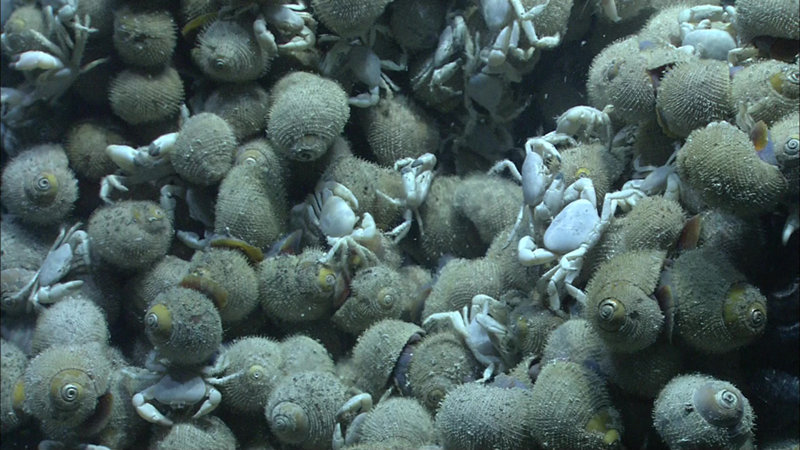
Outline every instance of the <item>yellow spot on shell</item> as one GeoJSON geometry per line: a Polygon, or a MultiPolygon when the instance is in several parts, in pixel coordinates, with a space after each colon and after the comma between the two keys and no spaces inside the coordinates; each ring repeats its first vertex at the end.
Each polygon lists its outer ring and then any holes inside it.
{"type": "Polygon", "coordinates": [[[337,276],[334,270],[333,270],[328,266],[322,265],[318,271],[317,280],[317,285],[323,292],[327,292],[331,291],[335,288],[337,281],[337,276]]]}
{"type": "Polygon", "coordinates": [[[156,304],[147,311],[144,322],[146,327],[152,331],[155,336],[166,338],[171,334],[172,328],[172,322],[171,313],[165,304],[156,304]]]}
{"type": "Polygon", "coordinates": [[[208,269],[201,268],[197,268],[190,274],[184,277],[180,282],[180,286],[200,292],[211,299],[219,310],[225,309],[228,299],[228,292],[221,285],[210,278],[208,269]]]}
{"type": "Polygon", "coordinates": [[[575,178],[591,177],[591,173],[589,169],[584,167],[581,167],[576,170],[575,174],[575,178]]]}
{"type": "Polygon", "coordinates": [[[607,410],[602,410],[591,418],[585,426],[586,431],[596,433],[603,434],[603,440],[605,444],[612,444],[620,439],[619,431],[613,428],[613,419],[607,410]]]}
{"type": "Polygon", "coordinates": [[[59,372],[51,379],[50,386],[50,397],[56,409],[67,410],[77,409],[84,395],[86,395],[86,388],[85,384],[90,379],[84,371],[76,369],[64,369],[59,372]]]}
{"type": "Polygon", "coordinates": [[[217,16],[217,12],[213,12],[209,13],[203,14],[195,18],[190,21],[181,29],[181,33],[184,37],[188,37],[190,34],[195,32],[211,21],[215,20],[217,16]]]}
{"type": "Polygon", "coordinates": [[[14,386],[12,397],[12,406],[15,411],[21,411],[25,398],[25,387],[23,381],[19,380],[14,386]]]}
{"type": "Polygon", "coordinates": [[[262,250],[242,240],[228,237],[220,238],[213,239],[210,243],[210,247],[221,248],[227,248],[241,251],[248,259],[251,263],[256,264],[264,260],[264,255],[262,250]]]}
{"type": "Polygon", "coordinates": [[[624,325],[626,313],[624,304],[618,300],[613,298],[606,298],[598,304],[598,314],[600,319],[599,326],[606,331],[617,331],[624,325]]]}

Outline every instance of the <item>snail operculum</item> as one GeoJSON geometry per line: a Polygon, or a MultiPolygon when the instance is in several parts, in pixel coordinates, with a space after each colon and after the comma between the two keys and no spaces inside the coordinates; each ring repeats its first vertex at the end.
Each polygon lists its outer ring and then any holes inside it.
{"type": "Polygon", "coordinates": [[[735,427],[740,421],[744,413],[744,408],[739,393],[723,387],[715,387],[713,383],[706,383],[696,389],[693,396],[693,404],[700,415],[711,425],[729,428],[735,427]]]}
{"type": "Polygon", "coordinates": [[[606,331],[618,331],[624,325],[626,318],[626,313],[624,304],[617,299],[613,298],[607,298],[598,303],[598,315],[601,320],[599,324],[602,329],[606,331]]]}
{"type": "Polygon", "coordinates": [[[54,173],[47,171],[43,171],[36,175],[31,182],[31,183],[25,186],[25,191],[28,198],[34,203],[41,206],[48,205],[54,200],[58,193],[59,189],[59,183],[58,179],[54,173]]]}

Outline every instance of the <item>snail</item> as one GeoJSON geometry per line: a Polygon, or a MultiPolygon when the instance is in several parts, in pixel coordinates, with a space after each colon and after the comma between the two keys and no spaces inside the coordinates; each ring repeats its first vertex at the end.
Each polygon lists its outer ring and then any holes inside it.
{"type": "Polygon", "coordinates": [[[126,5],[114,12],[114,19],[113,42],[116,52],[125,64],[136,67],[151,68],[164,66],[170,62],[177,43],[177,27],[170,12],[166,10],[151,10],[144,8],[138,8],[131,5],[126,5]]]}
{"type": "Polygon", "coordinates": [[[126,69],[122,71],[113,78],[109,87],[109,100],[113,113],[131,125],[137,125],[168,120],[177,116],[184,99],[184,87],[178,72],[172,67],[168,66],[155,73],[151,73],[135,69],[126,69]]]}
{"type": "Polygon", "coordinates": [[[186,181],[203,186],[213,185],[220,181],[232,167],[237,143],[233,131],[226,121],[212,113],[200,113],[194,115],[184,122],[171,150],[169,157],[171,163],[176,172],[186,181]]]}

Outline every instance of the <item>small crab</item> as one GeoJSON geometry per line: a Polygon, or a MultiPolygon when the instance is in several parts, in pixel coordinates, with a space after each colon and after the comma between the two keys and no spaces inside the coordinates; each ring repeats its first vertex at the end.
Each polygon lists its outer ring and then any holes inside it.
{"type": "Polygon", "coordinates": [[[191,417],[196,418],[209,414],[218,406],[223,396],[214,386],[243,374],[239,372],[220,378],[213,376],[224,371],[228,363],[223,354],[218,357],[214,364],[197,370],[193,368],[178,368],[169,366],[166,361],[159,361],[157,352],[152,350],[145,363],[146,371],[135,371],[131,369],[126,369],[126,374],[137,381],[149,384],[147,388],[133,395],[132,403],[138,415],[148,422],[166,426],[173,426],[173,421],[159,410],[152,402],[154,400],[161,404],[168,406],[173,410],[182,410],[200,404],[196,411],[191,417]]]}
{"type": "Polygon", "coordinates": [[[315,29],[317,24],[311,13],[307,12],[307,5],[302,0],[296,3],[276,2],[253,2],[242,2],[236,6],[225,6],[219,10],[219,16],[223,18],[230,16],[237,17],[247,13],[254,13],[257,17],[254,27],[257,37],[266,41],[269,48],[275,48],[277,52],[284,54],[295,54],[313,48],[316,41],[315,29]],[[273,30],[277,33],[280,43],[269,29],[273,30]]]}
{"type": "Polygon", "coordinates": [[[16,293],[3,300],[6,301],[17,302],[26,301],[36,309],[41,309],[43,304],[51,304],[73,293],[83,285],[83,281],[79,280],[60,282],[64,277],[76,268],[85,267],[90,264],[89,255],[89,240],[86,232],[78,229],[83,224],[79,222],[68,229],[62,228],[39,269],[34,274],[27,284],[16,293]]]}
{"type": "Polygon", "coordinates": [[[410,230],[413,218],[416,218],[421,234],[423,234],[423,226],[421,217],[418,210],[427,197],[434,175],[433,169],[437,161],[436,156],[430,153],[426,153],[417,158],[404,158],[395,162],[394,169],[401,173],[405,197],[400,199],[393,198],[380,191],[376,192],[395,206],[405,207],[404,222],[386,234],[394,239],[395,243],[403,239],[410,230]]]}
{"type": "Polygon", "coordinates": [[[502,66],[510,55],[521,61],[529,61],[537,48],[553,48],[559,45],[561,38],[558,33],[554,36],[538,37],[533,24],[533,19],[542,13],[549,4],[549,0],[526,11],[521,0],[479,0],[481,11],[487,27],[495,37],[491,46],[488,50],[487,63],[490,67],[502,66]],[[520,35],[524,35],[529,45],[526,49],[520,46],[520,35]]]}
{"type": "Polygon", "coordinates": [[[438,45],[435,50],[424,62],[421,69],[417,71],[411,79],[413,91],[424,92],[434,99],[436,104],[445,104],[450,100],[455,99],[463,94],[463,85],[460,78],[455,76],[462,70],[465,59],[465,50],[473,45],[464,18],[461,14],[451,14],[445,27],[439,37],[438,45]]]}
{"type": "Polygon", "coordinates": [[[565,144],[576,146],[578,141],[587,142],[592,139],[597,139],[607,144],[610,151],[614,137],[613,127],[609,115],[613,110],[613,105],[607,105],[602,111],[592,107],[580,105],[570,108],[559,116],[556,120],[556,130],[546,134],[543,138],[554,145],[565,144]]]}
{"type": "Polygon", "coordinates": [[[679,13],[678,18],[680,25],[681,42],[682,46],[690,46],[693,52],[700,57],[728,61],[729,52],[737,48],[736,33],[731,22],[730,10],[720,6],[706,5],[701,5],[683,10],[679,13]]]}
{"type": "Polygon", "coordinates": [[[376,105],[380,99],[380,90],[382,89],[390,93],[400,89],[386,74],[383,70],[402,71],[406,70],[405,54],[401,55],[399,62],[379,58],[373,49],[380,27],[375,26],[370,29],[365,36],[348,40],[335,36],[327,35],[321,40],[337,42],[326,54],[320,65],[320,72],[329,77],[338,78],[348,71],[358,81],[367,87],[367,91],[350,97],[348,101],[350,105],[361,108],[365,108],[376,105]]]}
{"type": "Polygon", "coordinates": [[[635,172],[635,176],[646,174],[643,178],[636,178],[628,181],[622,186],[623,191],[629,189],[635,189],[640,191],[649,196],[654,195],[661,194],[668,199],[679,201],[680,197],[682,184],[680,179],[674,162],[679,148],[677,148],[668,159],[663,166],[639,165],[639,157],[633,161],[633,165],[635,172]]]}
{"type": "Polygon", "coordinates": [[[366,211],[361,218],[360,227],[355,227],[359,220],[354,210],[358,210],[358,201],[351,191],[342,184],[331,181],[319,182],[314,193],[308,197],[304,205],[299,205],[300,209],[305,209],[307,222],[322,233],[331,248],[320,262],[328,264],[336,260],[345,268],[349,267],[348,260],[352,251],[359,259],[361,264],[371,265],[377,261],[377,257],[371,248],[376,246],[380,237],[380,233],[371,214],[366,211]]]}
{"type": "Polygon", "coordinates": [[[480,294],[473,297],[470,306],[465,306],[460,313],[456,311],[438,313],[432,314],[425,319],[422,326],[427,326],[434,322],[441,321],[448,321],[463,339],[465,343],[477,360],[486,367],[482,377],[480,381],[487,381],[494,373],[501,373],[506,370],[511,359],[511,352],[502,344],[507,333],[505,323],[508,312],[505,304],[487,295],[480,294]]]}
{"type": "Polygon", "coordinates": [[[55,43],[42,34],[34,30],[27,30],[40,46],[47,50],[30,50],[14,55],[15,60],[10,64],[10,68],[30,74],[19,89],[4,88],[4,122],[13,123],[24,119],[26,108],[38,101],[55,102],[66,92],[80,75],[105,62],[107,58],[98,59],[87,64],[81,65],[89,35],[97,30],[90,27],[90,19],[88,15],[81,18],[76,15],[76,6],[71,2],[65,2],[55,14],[51,5],[44,6],[43,11],[49,34],[55,38],[55,43]],[[67,31],[72,30],[73,36],[67,31]]]}
{"type": "MultiPolygon", "coordinates": [[[[342,449],[358,443],[359,429],[365,418],[373,406],[373,401],[372,396],[368,393],[359,393],[348,399],[342,407],[336,412],[336,423],[333,436],[332,445],[334,450],[342,449]],[[353,417],[349,425],[346,429],[346,433],[343,433],[342,427],[342,423],[345,422],[347,417],[353,417]]],[[[389,389],[379,401],[383,400],[392,392],[389,389]]]]}

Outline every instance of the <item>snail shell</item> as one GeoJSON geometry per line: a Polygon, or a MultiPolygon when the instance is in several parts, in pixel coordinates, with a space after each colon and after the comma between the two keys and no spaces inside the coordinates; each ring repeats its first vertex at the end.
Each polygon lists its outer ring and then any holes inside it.
{"type": "Polygon", "coordinates": [[[17,428],[21,423],[23,419],[22,411],[15,404],[21,400],[17,394],[15,387],[18,381],[23,375],[28,364],[28,360],[26,356],[18,346],[11,342],[4,339],[0,339],[0,372],[0,431],[5,434],[17,428]]]}
{"type": "Polygon", "coordinates": [[[145,329],[145,333],[160,355],[176,365],[187,365],[203,363],[219,348],[222,338],[222,323],[217,309],[209,298],[195,290],[174,286],[157,295],[151,302],[143,320],[145,329]]]}
{"type": "Polygon", "coordinates": [[[442,403],[436,416],[435,427],[440,437],[443,449],[487,449],[492,448],[515,449],[533,448],[535,444],[531,432],[530,411],[535,410],[531,391],[516,388],[507,389],[475,383],[468,383],[457,387],[448,393],[442,403]]]}
{"type": "Polygon", "coordinates": [[[740,39],[744,42],[748,42],[758,36],[766,36],[796,40],[800,39],[800,13],[795,2],[782,0],[741,0],[736,3],[736,28],[740,39]]]}
{"type": "Polygon", "coordinates": [[[216,114],[227,122],[232,129],[237,140],[242,141],[262,134],[266,128],[266,119],[268,111],[268,94],[259,84],[253,82],[249,83],[224,84],[216,88],[204,102],[204,111],[216,114]]]}
{"type": "Polygon", "coordinates": [[[778,168],[763,161],[757,156],[755,149],[747,134],[727,122],[714,122],[691,133],[678,153],[676,160],[679,175],[683,181],[695,189],[704,201],[711,206],[731,210],[739,215],[756,214],[771,210],[787,190],[786,180],[781,174],[778,168]]]}
{"type": "Polygon", "coordinates": [[[10,55],[14,55],[28,51],[35,50],[46,51],[45,46],[35,36],[33,32],[37,32],[45,36],[48,34],[47,26],[44,21],[44,16],[41,9],[38,5],[30,4],[16,6],[5,21],[3,28],[3,35],[2,46],[3,52],[10,55]]]}
{"type": "Polygon", "coordinates": [[[28,149],[11,160],[2,171],[2,203],[9,212],[18,216],[25,222],[41,225],[52,225],[60,222],[71,212],[78,197],[77,180],[68,165],[67,157],[62,146],[58,144],[41,144],[28,149]]]}
{"type": "Polygon", "coordinates": [[[752,117],[754,122],[763,121],[769,126],[788,114],[797,111],[798,98],[800,98],[800,69],[795,65],[773,60],[764,60],[745,67],[738,71],[733,78],[731,87],[733,103],[737,105],[746,105],[747,112],[752,117]]]}
{"type": "Polygon", "coordinates": [[[787,180],[790,194],[797,198],[800,182],[800,133],[797,132],[800,127],[800,114],[796,111],[775,122],[770,130],[774,144],[777,148],[775,150],[775,155],[779,169],[787,180]]]}
{"type": "Polygon", "coordinates": [[[234,374],[241,373],[239,377],[232,377],[220,384],[223,401],[234,410],[242,412],[258,412],[265,405],[272,390],[283,376],[282,365],[281,346],[276,341],[262,337],[251,336],[236,341],[225,350],[224,356],[229,363],[221,377],[226,377],[234,374]]]}
{"type": "Polygon", "coordinates": [[[137,270],[147,267],[165,256],[172,241],[173,227],[166,213],[157,203],[150,201],[137,201],[129,200],[96,209],[90,218],[87,227],[87,231],[93,251],[105,261],[120,269],[137,270]]]}
{"type": "Polygon", "coordinates": [[[262,249],[266,249],[285,232],[287,218],[285,213],[288,209],[284,169],[273,149],[265,139],[258,139],[242,145],[239,149],[239,157],[244,159],[229,171],[220,184],[215,209],[215,229],[217,233],[234,236],[262,249]]]}
{"type": "Polygon", "coordinates": [[[99,181],[103,176],[114,173],[118,168],[114,162],[109,158],[105,151],[107,145],[128,145],[129,143],[120,133],[118,129],[110,123],[89,120],[80,122],[72,126],[68,132],[66,139],[65,148],[71,166],[78,175],[92,181],[99,181]]]}
{"type": "Polygon", "coordinates": [[[678,202],[661,196],[650,196],[637,201],[635,207],[619,222],[624,224],[621,231],[623,235],[622,244],[625,250],[639,250],[650,249],[667,250],[674,246],[681,234],[686,219],[684,211],[678,202]]]}
{"type": "Polygon", "coordinates": [[[252,25],[246,26],[236,21],[226,20],[215,20],[202,30],[197,39],[197,45],[191,50],[192,59],[204,74],[215,81],[237,83],[253,81],[263,76],[269,70],[272,55],[259,46],[252,30],[252,25]]]}
{"type": "Polygon", "coordinates": [[[673,448],[744,448],[743,445],[753,439],[754,414],[748,401],[737,388],[730,383],[701,374],[676,376],[662,390],[655,401],[653,414],[655,428],[666,444],[673,448]]]}
{"type": "Polygon", "coordinates": [[[105,344],[93,343],[84,343],[79,345],[69,346],[54,345],[44,350],[30,362],[23,379],[25,395],[23,409],[28,413],[39,419],[50,438],[55,439],[74,432],[83,435],[91,434],[108,420],[108,412],[101,398],[108,391],[112,365],[106,354],[107,348],[105,344]]]}
{"type": "Polygon", "coordinates": [[[207,415],[187,422],[176,423],[170,427],[154,427],[149,448],[156,450],[180,450],[188,448],[200,448],[210,450],[230,450],[238,447],[235,435],[221,418],[211,415],[207,415]]]}
{"type": "Polygon", "coordinates": [[[647,348],[633,353],[609,353],[612,369],[609,376],[610,381],[627,393],[629,393],[641,398],[653,399],[669,381],[682,370],[682,355],[680,349],[662,340],[647,348]]]}
{"type": "Polygon", "coordinates": [[[447,394],[461,384],[473,380],[481,368],[469,349],[463,344],[463,340],[451,332],[440,332],[425,337],[416,345],[407,370],[407,378],[410,389],[415,398],[431,412],[436,411],[447,394]]]}
{"type": "Polygon", "coordinates": [[[616,41],[605,48],[594,58],[590,67],[587,82],[587,88],[589,99],[589,105],[602,110],[605,106],[610,104],[615,107],[611,117],[618,118],[627,123],[636,123],[652,115],[656,100],[652,81],[646,70],[647,60],[639,54],[638,42],[635,36],[626,39],[616,41]]]}
{"type": "Polygon", "coordinates": [[[420,245],[424,258],[432,264],[439,260],[443,255],[452,255],[464,258],[477,258],[483,255],[488,245],[480,239],[481,234],[472,222],[466,218],[454,204],[453,199],[462,179],[458,177],[441,175],[434,178],[425,202],[418,209],[424,225],[424,234],[420,238],[420,245]]]}
{"type": "Polygon", "coordinates": [[[628,353],[644,349],[655,342],[661,331],[664,320],[664,316],[657,301],[652,296],[656,289],[666,253],[660,250],[641,250],[617,255],[599,266],[586,288],[586,299],[585,316],[612,351],[628,353]]]}
{"type": "Polygon", "coordinates": [[[692,347],[707,353],[724,353],[751,343],[765,331],[767,319],[767,300],[754,286],[747,283],[745,276],[736,270],[728,260],[712,248],[704,248],[685,252],[675,260],[665,284],[670,288],[674,327],[674,333],[692,347]]]}
{"type": "Polygon", "coordinates": [[[0,247],[2,251],[2,258],[0,258],[0,270],[21,269],[35,271],[39,269],[47,254],[52,240],[56,235],[52,233],[42,235],[41,231],[25,224],[17,217],[7,214],[3,214],[0,219],[0,247]]]}
{"type": "Polygon", "coordinates": [[[430,413],[416,400],[412,398],[396,397],[391,397],[378,403],[364,418],[358,429],[358,443],[362,445],[368,444],[384,446],[387,441],[393,442],[395,446],[403,445],[399,448],[415,448],[432,442],[434,437],[434,425],[430,413]]]}
{"type": "Polygon", "coordinates": [[[612,370],[612,363],[609,350],[592,325],[585,319],[572,318],[566,321],[550,333],[542,355],[542,365],[547,365],[557,361],[570,361],[590,368],[601,376],[606,377],[612,370]]]}
{"type": "Polygon", "coordinates": [[[237,143],[233,131],[226,121],[212,113],[200,113],[189,118],[183,125],[170,155],[170,160],[176,172],[186,181],[204,186],[215,184],[220,181],[231,168],[237,143]]]}
{"type": "Polygon", "coordinates": [[[453,200],[453,204],[458,213],[473,223],[480,236],[482,243],[491,244],[500,233],[507,228],[514,225],[519,207],[522,202],[522,193],[517,183],[505,178],[484,174],[467,175],[456,187],[453,200]]]}
{"type": "Polygon", "coordinates": [[[146,310],[148,303],[160,293],[170,287],[179,285],[181,281],[189,272],[189,262],[172,255],[167,255],[151,268],[138,273],[131,278],[125,289],[129,303],[128,305],[138,321],[146,310]]]}
{"type": "Polygon", "coordinates": [[[405,346],[414,335],[421,335],[425,333],[418,325],[393,319],[385,319],[369,327],[359,338],[352,351],[353,372],[359,376],[354,381],[355,387],[369,394],[374,398],[378,398],[382,395],[392,373],[405,346]]]}
{"type": "Polygon", "coordinates": [[[393,0],[313,0],[311,4],[315,15],[325,26],[344,39],[356,36],[370,28],[375,21],[382,13],[385,8],[393,0]]]}
{"type": "Polygon", "coordinates": [[[403,312],[408,310],[412,297],[412,293],[406,285],[406,281],[401,277],[400,273],[386,266],[381,265],[367,268],[358,271],[350,282],[350,295],[332,317],[333,323],[342,330],[352,334],[359,334],[373,324],[383,319],[400,319],[403,312]]]}
{"type": "Polygon", "coordinates": [[[529,423],[534,438],[542,448],[620,448],[623,429],[620,415],[613,405],[602,379],[596,374],[578,363],[563,361],[557,361],[545,366],[541,371],[531,391],[529,423]]]}
{"type": "Polygon", "coordinates": [[[184,98],[184,90],[182,81],[178,73],[174,68],[168,66],[158,72],[154,73],[130,69],[123,70],[112,79],[109,89],[109,99],[112,111],[126,122],[132,125],[163,121],[177,116],[184,98]]]}
{"type": "Polygon", "coordinates": [[[260,299],[262,307],[269,317],[294,323],[314,320],[329,316],[333,306],[334,298],[342,293],[344,280],[342,275],[329,266],[318,262],[325,255],[321,249],[306,249],[301,255],[279,255],[273,258],[268,258],[261,262],[258,269],[260,299]]]}
{"type": "Polygon", "coordinates": [[[553,331],[566,321],[547,308],[529,301],[523,301],[511,311],[507,326],[517,346],[520,355],[542,355],[548,338],[553,331]]]}
{"type": "Polygon", "coordinates": [[[151,10],[136,8],[126,5],[114,13],[114,23],[113,42],[115,50],[125,64],[133,66],[149,68],[162,66],[171,61],[177,40],[177,28],[171,13],[165,10],[151,10]]]}
{"type": "Polygon", "coordinates": [[[209,248],[201,252],[195,252],[189,267],[189,273],[182,284],[185,287],[193,287],[191,282],[187,284],[194,277],[204,278],[217,285],[226,295],[226,300],[224,305],[217,304],[224,326],[239,321],[254,311],[259,302],[258,281],[255,270],[249,263],[245,255],[236,250],[221,248],[209,248]]]}
{"type": "Polygon", "coordinates": [[[285,338],[280,344],[280,349],[282,357],[282,371],[287,374],[291,374],[309,371],[325,371],[335,373],[334,361],[325,346],[317,340],[305,335],[298,334],[285,338]]]}
{"type": "Polygon", "coordinates": [[[708,59],[696,59],[676,64],[665,74],[659,86],[656,107],[661,126],[668,135],[684,137],[694,130],[717,120],[723,120],[733,116],[733,105],[731,97],[731,82],[727,62],[708,59]]]}
{"type": "Polygon", "coordinates": [[[597,142],[589,144],[581,144],[562,153],[561,170],[564,176],[565,186],[569,186],[581,178],[589,178],[593,183],[596,194],[596,204],[601,205],[605,195],[610,189],[612,184],[620,175],[625,166],[606,150],[606,143],[597,142]]]}
{"type": "Polygon", "coordinates": [[[673,144],[674,140],[665,134],[655,118],[641,122],[636,129],[633,145],[634,158],[639,158],[640,165],[648,165],[661,166],[667,162],[669,158],[675,150],[673,144]]]}
{"type": "Polygon", "coordinates": [[[273,88],[272,102],[267,127],[268,137],[293,160],[302,161],[312,161],[321,157],[331,145],[334,139],[342,133],[350,115],[347,93],[334,81],[308,72],[292,72],[279,80],[273,88]]]}
{"type": "Polygon", "coordinates": [[[416,158],[425,153],[435,153],[439,147],[439,130],[427,114],[414,104],[409,98],[402,96],[388,98],[382,98],[375,107],[364,109],[361,122],[365,129],[367,141],[378,164],[387,167],[392,167],[395,162],[402,158],[416,158]]]}
{"type": "Polygon", "coordinates": [[[347,399],[346,388],[335,375],[329,372],[310,371],[285,376],[273,390],[265,407],[265,414],[272,433],[283,443],[306,449],[326,449],[332,447],[331,439],[334,429],[336,412],[347,399]]]}
{"type": "Polygon", "coordinates": [[[423,319],[435,313],[451,311],[459,311],[470,302],[473,297],[478,294],[484,294],[498,299],[505,290],[504,279],[500,266],[491,259],[483,258],[477,259],[452,259],[442,268],[430,294],[425,303],[422,315],[423,319]]]}
{"type": "Polygon", "coordinates": [[[109,340],[109,331],[103,311],[93,302],[82,296],[68,298],[60,301],[48,308],[38,316],[33,336],[32,349],[34,354],[39,353],[43,350],[53,345],[79,345],[91,342],[96,342],[107,345],[109,340]]]}

